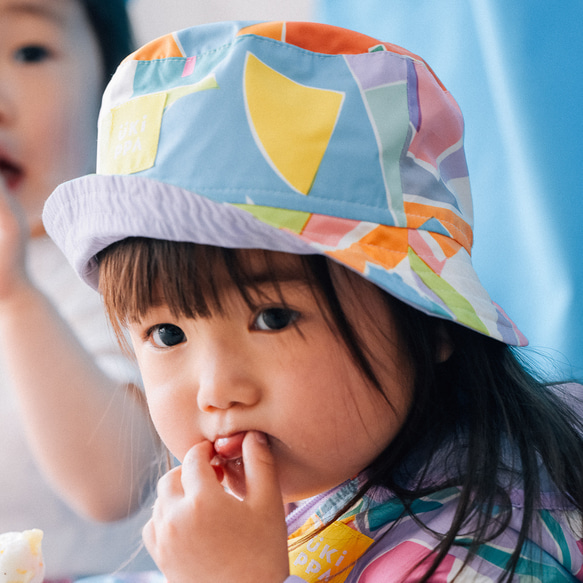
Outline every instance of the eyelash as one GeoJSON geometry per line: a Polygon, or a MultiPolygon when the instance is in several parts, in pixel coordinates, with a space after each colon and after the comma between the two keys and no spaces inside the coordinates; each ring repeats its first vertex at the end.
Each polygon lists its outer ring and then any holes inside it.
{"type": "Polygon", "coordinates": [[[298,320],[300,316],[299,312],[290,308],[278,306],[273,306],[271,307],[263,308],[254,315],[250,328],[254,330],[265,332],[277,332],[295,324],[298,320]],[[276,317],[285,314],[287,321],[280,327],[275,327],[271,328],[267,327],[264,328],[259,326],[258,322],[260,317],[268,315],[268,313],[276,317]]]}
{"type": "MultiPolygon", "coordinates": [[[[257,311],[252,320],[250,330],[265,332],[277,332],[283,330],[296,323],[300,316],[298,311],[288,308],[276,306],[261,309],[257,311]],[[259,323],[260,318],[270,317],[269,316],[273,317],[271,323],[263,321],[263,325],[259,323]]],[[[182,343],[186,340],[186,336],[183,330],[178,326],[168,323],[163,323],[150,327],[144,337],[156,347],[162,349],[172,347],[182,343]],[[167,330],[177,341],[173,343],[166,343],[160,340],[160,333],[167,330]]]]}
{"type": "Polygon", "coordinates": [[[37,44],[31,43],[20,47],[13,52],[14,59],[18,62],[26,64],[37,64],[43,62],[52,56],[51,50],[41,44],[37,44]]]}

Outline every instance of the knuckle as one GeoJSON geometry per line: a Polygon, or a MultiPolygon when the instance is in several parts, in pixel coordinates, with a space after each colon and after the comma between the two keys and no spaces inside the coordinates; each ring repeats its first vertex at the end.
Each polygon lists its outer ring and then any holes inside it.
{"type": "Polygon", "coordinates": [[[175,485],[180,482],[181,472],[181,467],[176,467],[169,471],[164,475],[160,478],[157,484],[157,492],[158,496],[170,493],[172,491],[175,489],[175,485]]]}

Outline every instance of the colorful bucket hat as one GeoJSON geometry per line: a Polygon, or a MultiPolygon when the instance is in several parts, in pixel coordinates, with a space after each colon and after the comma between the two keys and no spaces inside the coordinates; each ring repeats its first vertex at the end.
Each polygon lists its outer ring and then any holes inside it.
{"type": "Polygon", "coordinates": [[[229,22],[193,27],[159,38],[133,53],[121,64],[106,91],[100,115],[97,173],[61,185],[48,200],[43,216],[47,230],[82,278],[95,288],[99,284],[95,254],[115,241],[134,235],[239,248],[258,248],[324,255],[352,269],[401,300],[430,315],[450,320],[512,345],[525,345],[528,341],[483,288],[471,264],[472,228],[472,201],[463,144],[463,119],[457,103],[422,59],[404,49],[349,30],[308,22],[229,22]]]}

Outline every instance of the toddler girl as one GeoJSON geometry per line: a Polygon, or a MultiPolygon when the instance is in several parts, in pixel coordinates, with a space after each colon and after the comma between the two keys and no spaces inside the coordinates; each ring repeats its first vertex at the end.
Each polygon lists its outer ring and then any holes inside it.
{"type": "Polygon", "coordinates": [[[424,61],[402,48],[349,31],[315,23],[216,23],[184,30],[150,43],[123,61],[105,95],[99,123],[98,173],[61,185],[45,205],[44,224],[82,278],[102,292],[111,320],[120,335],[127,330],[143,376],[150,413],[163,441],[182,464],[161,478],[152,518],[143,531],[146,546],[169,581],[290,582],[505,581],[525,576],[547,581],[582,580],[583,441],[576,411],[580,385],[547,385],[528,372],[514,347],[527,340],[482,287],[471,265],[472,205],[463,145],[463,121],[456,103],[424,61]]]}

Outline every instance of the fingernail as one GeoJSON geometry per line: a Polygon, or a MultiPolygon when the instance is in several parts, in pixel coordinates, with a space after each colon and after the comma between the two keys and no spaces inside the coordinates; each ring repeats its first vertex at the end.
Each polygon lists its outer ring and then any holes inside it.
{"type": "Polygon", "coordinates": [[[255,438],[259,444],[263,445],[267,445],[268,443],[267,436],[262,432],[255,431],[254,434],[255,434],[255,438]]]}

